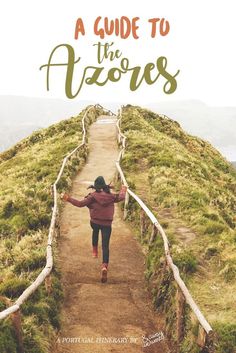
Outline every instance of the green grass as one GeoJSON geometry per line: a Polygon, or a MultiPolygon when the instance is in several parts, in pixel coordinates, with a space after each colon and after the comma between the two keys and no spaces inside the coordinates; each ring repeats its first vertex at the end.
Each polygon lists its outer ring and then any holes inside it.
{"type": "MultiPolygon", "coordinates": [[[[121,127],[122,131],[127,137],[127,148],[121,164],[131,188],[145,201],[166,229],[167,235],[170,241],[172,256],[197,303],[220,337],[221,342],[216,349],[216,353],[232,353],[236,351],[235,339],[236,309],[236,232],[235,228],[236,196],[236,172],[232,165],[222,157],[220,153],[207,142],[199,138],[189,135],[183,131],[177,122],[136,106],[130,106],[123,107],[121,127]],[[189,230],[191,238],[180,233],[183,228],[189,230]],[[226,351],[228,336],[230,341],[229,346],[226,351]]],[[[150,229],[141,240],[147,252],[147,277],[158,287],[164,285],[158,282],[164,255],[160,248],[160,240],[156,240],[149,249],[147,245],[150,229]]],[[[191,329],[195,324],[189,324],[183,344],[182,353],[200,351],[195,344],[193,346],[191,329]]],[[[168,328],[172,325],[174,319],[168,321],[168,315],[174,314],[169,293],[171,286],[168,291],[163,290],[161,296],[161,307],[168,308],[167,323],[168,328]]],[[[135,207],[131,204],[128,217],[133,222],[139,216],[135,207]]]]}
{"type": "MultiPolygon", "coordinates": [[[[82,130],[81,121],[85,111],[82,111],[78,116],[62,121],[47,128],[37,131],[27,138],[21,141],[6,152],[0,154],[0,285],[0,307],[2,311],[6,307],[3,297],[13,301],[18,298],[26,287],[33,282],[45,265],[46,257],[45,251],[53,204],[51,190],[51,186],[54,182],[60,169],[63,158],[82,142],[82,130]]],[[[46,292],[44,285],[41,285],[22,307],[22,320],[24,347],[26,353],[46,353],[50,351],[50,342],[60,326],[60,306],[63,296],[60,281],[60,274],[55,264],[52,274],[53,291],[50,297],[46,292]]],[[[82,167],[88,152],[85,148],[72,158],[66,167],[58,187],[59,192],[69,188],[74,174],[82,167]]],[[[4,353],[15,353],[17,348],[16,339],[9,318],[0,322],[0,351],[4,353]]],[[[86,126],[92,123],[102,111],[93,108],[89,112],[86,121],[86,126]]]]}

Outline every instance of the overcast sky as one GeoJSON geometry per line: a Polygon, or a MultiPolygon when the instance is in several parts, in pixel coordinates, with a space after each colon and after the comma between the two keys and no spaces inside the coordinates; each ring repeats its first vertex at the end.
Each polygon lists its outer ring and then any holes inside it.
{"type": "MultiPolygon", "coordinates": [[[[177,77],[178,87],[175,93],[166,96],[163,92],[163,79],[150,86],[144,84],[135,92],[129,91],[129,84],[130,74],[128,73],[117,83],[108,84],[103,87],[84,85],[81,92],[75,99],[80,100],[111,101],[120,101],[136,103],[143,103],[173,100],[194,99],[199,99],[210,105],[221,106],[235,106],[236,53],[235,44],[236,29],[235,12],[235,0],[204,0],[192,1],[188,0],[138,1],[121,0],[117,1],[105,0],[96,1],[52,0],[42,0],[38,1],[26,0],[16,1],[9,0],[2,3],[0,15],[1,55],[0,76],[0,94],[6,94],[53,98],[66,98],[64,90],[65,68],[52,68],[50,93],[46,91],[46,71],[40,71],[38,67],[47,63],[50,53],[55,46],[64,43],[74,46],[76,57],[82,57],[75,70],[73,84],[75,90],[79,86],[83,68],[89,65],[97,66],[96,51],[92,45],[100,40],[93,34],[93,23],[97,16],[108,16],[112,19],[122,16],[140,17],[139,26],[139,39],[120,40],[116,37],[112,36],[106,38],[106,42],[114,41],[114,46],[122,51],[123,57],[128,57],[132,66],[141,65],[142,67],[149,62],[155,62],[159,56],[166,56],[168,60],[168,68],[171,73],[181,70],[177,77]],[[170,33],[165,37],[150,38],[150,27],[146,20],[154,17],[166,18],[170,23],[170,33]],[[74,41],[74,32],[75,22],[78,17],[82,17],[85,25],[86,35],[74,41]]],[[[63,62],[67,56],[62,51],[57,53],[56,59],[63,62]]],[[[113,61],[112,66],[119,66],[120,59],[113,61]]]]}

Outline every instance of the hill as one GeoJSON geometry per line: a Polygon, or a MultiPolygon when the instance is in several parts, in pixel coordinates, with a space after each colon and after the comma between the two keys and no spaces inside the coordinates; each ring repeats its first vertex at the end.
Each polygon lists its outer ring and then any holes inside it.
{"type": "Polygon", "coordinates": [[[194,100],[186,100],[184,101],[172,101],[146,104],[146,109],[150,109],[158,114],[164,114],[181,124],[182,128],[187,132],[207,140],[223,154],[230,162],[236,159],[236,148],[234,132],[236,128],[236,107],[219,107],[209,106],[202,101],[194,100]]]}
{"type": "MultiPolygon", "coordinates": [[[[81,142],[82,136],[81,120],[84,114],[84,110],[77,116],[53,125],[48,128],[37,131],[8,150],[0,154],[0,285],[0,310],[4,309],[9,301],[14,301],[37,276],[45,265],[45,252],[47,241],[47,235],[50,222],[53,202],[51,192],[51,186],[54,182],[60,169],[63,158],[81,142]]],[[[25,353],[48,353],[50,341],[59,327],[59,308],[62,297],[62,293],[57,266],[54,266],[52,279],[53,290],[51,297],[47,295],[45,287],[41,286],[22,307],[22,322],[25,353]]],[[[0,352],[5,353],[9,352],[13,353],[17,352],[16,342],[10,318],[0,322],[0,352]]],[[[66,169],[58,185],[59,192],[70,187],[71,177],[83,165],[88,151],[84,148],[72,161],[66,169]]],[[[89,111],[86,121],[87,126],[94,121],[101,111],[94,108],[89,111]]]]}
{"type": "MultiPolygon", "coordinates": [[[[122,162],[122,166],[131,188],[138,194],[153,211],[165,229],[170,241],[173,258],[196,301],[206,317],[219,335],[219,344],[215,352],[235,353],[236,341],[235,295],[236,291],[236,239],[235,222],[236,200],[236,171],[228,161],[215,149],[208,142],[185,133],[177,122],[136,106],[126,105],[122,111],[121,130],[127,137],[127,147],[122,162]]],[[[148,234],[141,239],[147,254],[147,277],[153,287],[154,299],[157,309],[166,311],[167,325],[170,331],[174,328],[175,313],[173,305],[173,293],[177,290],[173,287],[168,287],[166,283],[157,294],[156,288],[161,276],[160,270],[163,265],[163,244],[158,236],[150,249],[148,245],[148,234]]],[[[193,341],[192,337],[196,334],[196,323],[192,322],[190,317],[186,314],[186,336],[180,352],[199,352],[193,341]]],[[[137,210],[131,202],[129,213],[129,219],[134,222],[137,210]]]]}
{"type": "Polygon", "coordinates": [[[52,99],[16,96],[0,95],[0,152],[2,152],[30,134],[37,129],[47,127],[59,121],[75,115],[81,110],[85,108],[90,102],[83,101],[71,102],[60,99],[52,99]]]}

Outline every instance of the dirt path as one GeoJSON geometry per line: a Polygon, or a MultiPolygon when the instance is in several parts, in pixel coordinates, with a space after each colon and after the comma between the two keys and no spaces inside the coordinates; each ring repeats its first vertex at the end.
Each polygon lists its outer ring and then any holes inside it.
{"type": "MultiPolygon", "coordinates": [[[[101,254],[101,239],[99,239],[99,259],[92,258],[91,233],[88,208],[78,208],[66,203],[62,216],[61,225],[61,237],[59,241],[59,263],[62,273],[62,278],[65,295],[62,313],[62,329],[53,352],[64,353],[77,353],[130,352],[165,353],[169,352],[165,339],[159,342],[152,343],[149,347],[143,347],[142,336],[147,336],[162,334],[161,318],[153,311],[150,295],[147,290],[144,275],[144,258],[139,244],[134,237],[130,228],[122,219],[122,214],[117,206],[116,209],[110,245],[110,261],[108,275],[108,281],[105,285],[100,282],[101,254]],[[117,339],[116,343],[109,342],[110,339],[117,339]]],[[[89,143],[90,151],[88,162],[74,180],[72,194],[76,198],[82,199],[87,193],[86,187],[99,175],[103,175],[107,182],[111,181],[115,172],[115,164],[118,154],[118,148],[116,142],[115,119],[110,117],[102,116],[90,129],[89,143]]]]}

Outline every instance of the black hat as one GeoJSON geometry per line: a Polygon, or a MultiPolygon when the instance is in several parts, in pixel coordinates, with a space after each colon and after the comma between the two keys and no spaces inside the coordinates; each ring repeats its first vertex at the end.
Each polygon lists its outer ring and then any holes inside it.
{"type": "Polygon", "coordinates": [[[107,186],[106,184],[103,176],[99,176],[95,179],[94,186],[96,190],[97,188],[97,190],[105,188],[107,186]]]}

